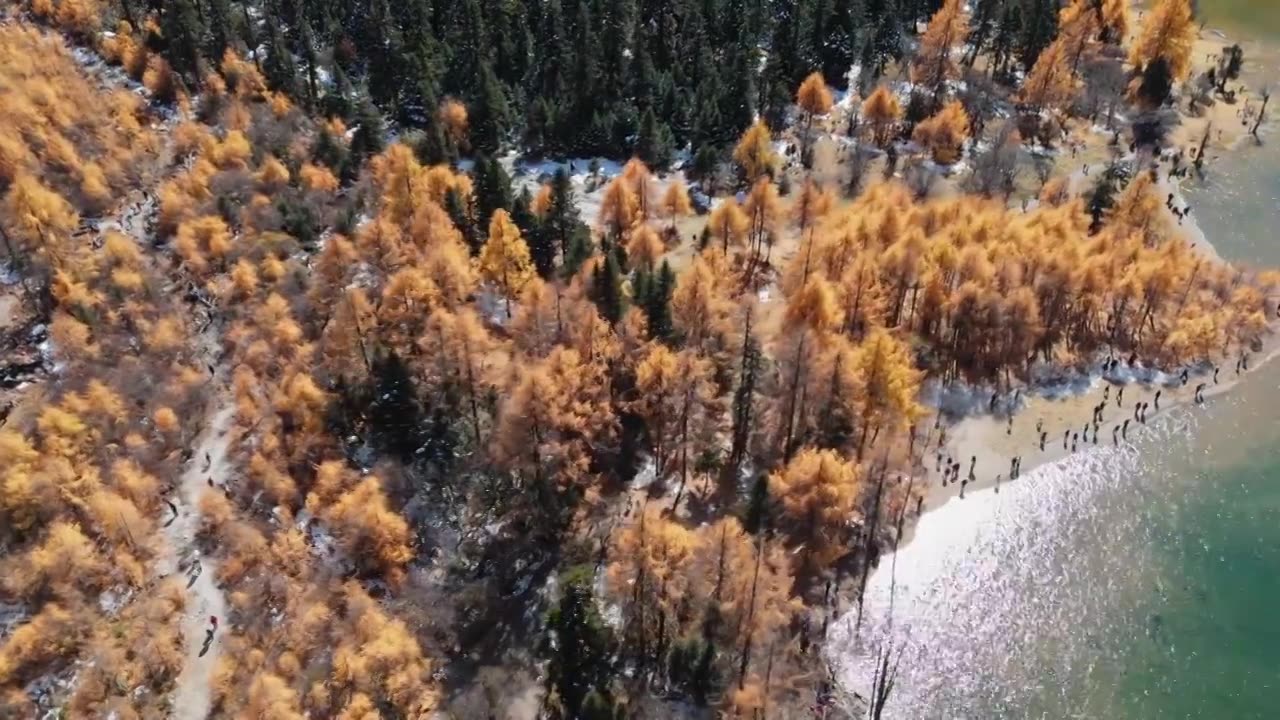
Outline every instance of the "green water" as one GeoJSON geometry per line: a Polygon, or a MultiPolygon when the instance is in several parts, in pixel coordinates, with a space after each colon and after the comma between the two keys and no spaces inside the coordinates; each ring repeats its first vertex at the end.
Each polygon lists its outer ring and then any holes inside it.
{"type": "Polygon", "coordinates": [[[1233,31],[1243,31],[1258,36],[1280,37],[1280,4],[1272,0],[1201,0],[1200,5],[1205,19],[1211,26],[1233,31]]]}

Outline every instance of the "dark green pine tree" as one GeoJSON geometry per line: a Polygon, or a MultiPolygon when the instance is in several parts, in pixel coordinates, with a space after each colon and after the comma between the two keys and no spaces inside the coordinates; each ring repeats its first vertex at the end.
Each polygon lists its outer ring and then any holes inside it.
{"type": "Polygon", "coordinates": [[[346,149],[339,143],[333,137],[325,127],[321,126],[318,132],[316,142],[312,150],[312,160],[326,166],[335,172],[340,171],[346,160],[346,149]]]}
{"type": "Polygon", "coordinates": [[[821,36],[816,45],[819,67],[828,85],[839,90],[847,90],[849,72],[857,57],[860,29],[865,25],[863,0],[831,0],[829,13],[822,21],[820,27],[821,36]]]}
{"type": "Polygon", "coordinates": [[[758,472],[753,482],[746,506],[743,511],[743,529],[752,534],[756,534],[769,531],[769,512],[770,498],[767,472],[758,472]]]}
{"type": "Polygon", "coordinates": [[[435,112],[440,102],[442,67],[440,46],[432,32],[431,18],[432,14],[429,0],[407,0],[404,11],[407,15],[403,39],[403,54],[404,69],[400,76],[401,80],[397,93],[400,98],[399,115],[402,121],[420,126],[443,137],[436,123],[435,112]]]}
{"type": "Polygon", "coordinates": [[[478,254],[486,238],[485,232],[480,227],[472,207],[462,195],[455,189],[451,188],[445,195],[445,210],[467,244],[473,256],[478,254]]]}
{"type": "Polygon", "coordinates": [[[652,108],[648,108],[644,113],[641,120],[638,138],[636,143],[635,154],[654,170],[665,170],[672,163],[674,152],[674,140],[670,130],[665,124],[658,120],[652,108]]]}
{"type": "Polygon", "coordinates": [[[567,104],[570,110],[558,131],[569,150],[576,153],[592,154],[607,146],[612,132],[612,118],[608,116],[609,107],[601,103],[602,95],[600,66],[602,53],[598,29],[593,20],[590,3],[586,0],[579,0],[575,15],[573,32],[574,64],[570,71],[572,100],[567,104]]]}
{"type": "Polygon", "coordinates": [[[510,178],[505,169],[499,161],[483,153],[477,153],[473,170],[474,196],[478,222],[485,227],[496,210],[501,209],[510,211],[513,206],[513,194],[510,178]]]}
{"type": "Polygon", "coordinates": [[[359,24],[359,47],[367,62],[367,83],[369,94],[377,106],[387,111],[396,111],[398,107],[399,93],[405,69],[405,55],[403,38],[395,22],[387,0],[369,0],[366,11],[359,24]]]}
{"type": "Polygon", "coordinates": [[[538,273],[543,279],[551,279],[555,269],[556,248],[547,235],[544,222],[535,216],[531,211],[532,197],[529,187],[525,186],[515,198],[511,212],[512,220],[520,230],[529,248],[531,258],[538,273]]]}
{"type": "Polygon", "coordinates": [[[720,126],[717,134],[722,142],[733,142],[754,122],[755,108],[752,101],[755,96],[756,68],[758,61],[758,54],[755,48],[739,44],[734,46],[733,55],[729,58],[728,69],[723,78],[722,93],[719,98],[717,109],[720,126]]]}
{"type": "Polygon", "coordinates": [[[620,264],[617,259],[617,253],[611,251],[612,247],[607,247],[604,261],[597,266],[592,275],[592,284],[590,296],[595,303],[601,315],[612,324],[617,323],[621,318],[625,309],[625,299],[622,284],[622,273],[620,264]]]}
{"type": "Polygon", "coordinates": [[[201,40],[204,34],[200,16],[192,0],[174,0],[165,6],[161,18],[161,29],[165,46],[165,56],[175,72],[189,81],[197,78],[199,69],[201,40]]]}
{"type": "Polygon", "coordinates": [[[499,151],[508,129],[510,120],[510,115],[505,92],[499,80],[488,63],[483,63],[478,79],[478,89],[475,93],[475,99],[470,108],[471,147],[478,152],[495,153],[499,151]]]}
{"type": "Polygon", "coordinates": [[[272,89],[292,96],[297,94],[297,69],[286,39],[272,16],[268,15],[266,20],[268,35],[267,55],[262,67],[268,84],[272,89]]]}
{"type": "Polygon", "coordinates": [[[563,261],[567,266],[571,242],[578,233],[586,229],[580,218],[576,203],[575,193],[570,176],[562,166],[557,169],[551,181],[551,194],[549,206],[544,221],[548,241],[561,255],[563,261]]]}
{"type": "Polygon", "coordinates": [[[1053,40],[1057,33],[1057,23],[1059,8],[1058,0],[1020,0],[1020,13],[1021,20],[1017,43],[1019,58],[1025,68],[1031,68],[1040,54],[1053,40]]]}
{"type": "Polygon", "coordinates": [[[576,275],[584,263],[594,255],[595,247],[589,231],[584,224],[574,231],[569,242],[567,251],[563,256],[563,260],[561,268],[561,276],[567,279],[576,275]]]}
{"type": "Polygon", "coordinates": [[[728,481],[735,485],[738,481],[738,475],[746,457],[755,414],[755,402],[756,388],[762,362],[760,347],[753,334],[751,318],[749,314],[745,327],[743,345],[739,365],[738,383],[733,396],[732,409],[731,443],[730,450],[724,469],[728,481]]]}
{"type": "Polygon", "coordinates": [[[416,396],[409,370],[404,362],[392,351],[384,357],[375,360],[371,372],[375,382],[375,389],[369,411],[369,419],[375,442],[382,450],[397,456],[403,463],[411,462],[422,440],[419,428],[422,412],[416,396]]]}
{"type": "Polygon", "coordinates": [[[676,278],[668,262],[664,260],[659,270],[649,278],[645,294],[641,301],[648,324],[650,335],[654,338],[668,343],[673,339],[674,331],[671,318],[670,299],[675,286],[676,278]]]}
{"type": "Polygon", "coordinates": [[[205,55],[216,63],[220,63],[225,51],[232,43],[233,24],[230,0],[207,0],[208,26],[208,42],[205,47],[205,55]]]}
{"type": "Polygon", "coordinates": [[[864,43],[861,56],[862,78],[864,89],[874,84],[883,74],[888,63],[903,58],[902,20],[899,13],[897,0],[868,0],[866,18],[867,24],[875,23],[868,42],[864,43]]]}
{"type": "Polygon", "coordinates": [[[600,58],[599,62],[600,78],[600,86],[606,95],[599,100],[611,104],[628,85],[629,56],[635,57],[631,45],[636,19],[636,7],[635,0],[611,0],[601,5],[600,58]]]}
{"type": "Polygon", "coordinates": [[[358,167],[365,158],[381,152],[385,145],[385,127],[381,113],[370,102],[362,101],[359,107],[355,118],[357,125],[352,137],[348,162],[348,167],[353,165],[358,173],[358,167]]]}
{"type": "Polygon", "coordinates": [[[487,45],[492,50],[489,54],[495,73],[509,87],[518,87],[524,80],[528,69],[532,40],[528,30],[527,10],[524,4],[507,0],[483,0],[483,16],[486,22],[487,45]]]}
{"type": "Polygon", "coordinates": [[[1113,162],[1107,168],[1099,179],[1090,195],[1089,204],[1089,210],[1091,217],[1090,233],[1095,234],[1101,230],[1105,223],[1106,219],[1115,203],[1116,196],[1127,183],[1129,179],[1129,175],[1126,169],[1121,163],[1113,162]]]}
{"type": "Polygon", "coordinates": [[[450,53],[446,84],[448,88],[472,89],[476,88],[483,66],[489,64],[491,69],[496,53],[489,40],[484,10],[479,0],[459,0],[450,4],[450,18],[444,42],[450,53]]]}
{"type": "Polygon", "coordinates": [[[561,596],[547,618],[548,636],[544,647],[549,659],[547,667],[547,682],[559,697],[567,718],[584,717],[584,706],[590,694],[605,695],[600,699],[606,700],[613,673],[611,660],[614,647],[612,632],[600,616],[593,595],[592,572],[590,566],[576,566],[561,576],[561,596]]]}

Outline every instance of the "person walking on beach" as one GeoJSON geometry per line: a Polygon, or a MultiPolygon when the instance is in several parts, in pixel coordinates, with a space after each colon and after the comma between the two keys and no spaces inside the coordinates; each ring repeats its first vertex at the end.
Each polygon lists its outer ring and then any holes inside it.
{"type": "Polygon", "coordinates": [[[1074,453],[1077,451],[1078,447],[1079,434],[1078,433],[1073,436],[1071,446],[1071,452],[1074,453]]]}
{"type": "Polygon", "coordinates": [[[1118,391],[1117,396],[1117,408],[1123,407],[1123,400],[1124,386],[1121,386],[1118,391]]]}
{"type": "MultiPolygon", "coordinates": [[[[1159,402],[1162,392],[1163,391],[1158,389],[1155,394],[1154,399],[1154,408],[1157,413],[1159,410],[1159,402]]],[[[1185,386],[1185,380],[1184,383],[1185,386]]]]}
{"type": "Polygon", "coordinates": [[[1007,425],[1007,430],[1006,435],[1011,436],[1012,435],[1013,417],[1012,413],[1008,416],[1007,425]]]}
{"type": "Polygon", "coordinates": [[[976,479],[975,473],[976,461],[976,456],[971,456],[971,465],[968,474],[968,481],[973,483],[976,479]]]}
{"type": "Polygon", "coordinates": [[[1219,372],[1220,368],[1215,365],[1214,368],[1213,378],[1213,382],[1216,386],[1219,382],[1219,372]]]}
{"type": "Polygon", "coordinates": [[[1181,372],[1180,377],[1181,383],[1184,387],[1188,383],[1189,375],[1188,371],[1185,367],[1181,372]]]}
{"type": "Polygon", "coordinates": [[[1070,429],[1067,429],[1064,433],[1064,438],[1063,447],[1064,451],[1068,449],[1068,445],[1070,437],[1070,429]]]}
{"type": "Polygon", "coordinates": [[[1127,441],[1127,431],[1130,421],[1130,420],[1126,418],[1121,429],[1122,440],[1123,439],[1127,441]]]}
{"type": "Polygon", "coordinates": [[[1118,446],[1118,435],[1120,428],[1117,424],[1116,426],[1113,426],[1113,446],[1118,446]]]}
{"type": "Polygon", "coordinates": [[[1203,392],[1205,388],[1205,384],[1201,383],[1196,387],[1195,391],[1195,395],[1194,399],[1197,404],[1202,404],[1204,401],[1203,392]]]}
{"type": "Polygon", "coordinates": [[[1041,431],[1040,435],[1039,448],[1042,453],[1045,449],[1045,445],[1047,438],[1047,431],[1041,431]]]}

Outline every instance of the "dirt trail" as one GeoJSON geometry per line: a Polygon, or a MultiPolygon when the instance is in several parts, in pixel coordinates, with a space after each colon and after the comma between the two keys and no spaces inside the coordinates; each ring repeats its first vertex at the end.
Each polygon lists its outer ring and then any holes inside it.
{"type": "Polygon", "coordinates": [[[179,572],[188,578],[188,599],[181,621],[186,647],[186,661],[173,691],[173,709],[170,717],[179,720],[202,720],[208,716],[211,706],[210,680],[221,653],[221,634],[226,629],[222,624],[207,643],[211,616],[216,616],[221,624],[226,622],[226,599],[215,581],[216,567],[212,558],[201,554],[194,540],[199,527],[198,505],[201,494],[206,491],[217,492],[209,487],[208,479],[218,486],[224,482],[227,474],[228,429],[233,415],[233,407],[220,394],[211,404],[204,429],[194,442],[192,454],[172,501],[178,510],[178,517],[165,529],[168,545],[159,567],[163,575],[179,572]]]}
{"type": "MultiPolygon", "coordinates": [[[[189,304],[192,326],[200,332],[194,339],[197,365],[212,369],[208,385],[205,417],[187,423],[188,427],[199,428],[199,434],[190,440],[191,454],[172,496],[168,498],[178,514],[164,529],[167,542],[157,562],[157,574],[162,577],[180,573],[186,578],[187,602],[180,621],[186,649],[186,661],[173,689],[171,719],[176,720],[203,720],[209,716],[212,705],[211,679],[222,650],[221,634],[227,630],[227,605],[222,590],[216,585],[216,561],[200,552],[196,540],[199,524],[199,500],[203,492],[217,492],[228,483],[231,473],[227,457],[234,406],[227,391],[227,371],[219,362],[219,325],[202,304],[189,304]],[[219,626],[211,635],[212,617],[218,618],[219,626]]],[[[113,225],[145,248],[151,247],[151,228],[157,210],[155,196],[148,192],[127,205],[116,222],[103,223],[102,229],[113,225]]],[[[181,279],[175,277],[171,291],[182,295],[181,279]]]]}

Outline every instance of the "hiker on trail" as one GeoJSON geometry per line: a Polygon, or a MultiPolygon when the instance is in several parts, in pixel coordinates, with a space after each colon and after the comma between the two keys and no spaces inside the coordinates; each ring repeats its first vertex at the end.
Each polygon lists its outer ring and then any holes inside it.
{"type": "MultiPolygon", "coordinates": [[[[1154,397],[1154,407],[1157,412],[1159,411],[1159,401],[1163,390],[1157,390],[1154,397]]],[[[1185,380],[1184,383],[1185,386],[1185,380]]]]}

